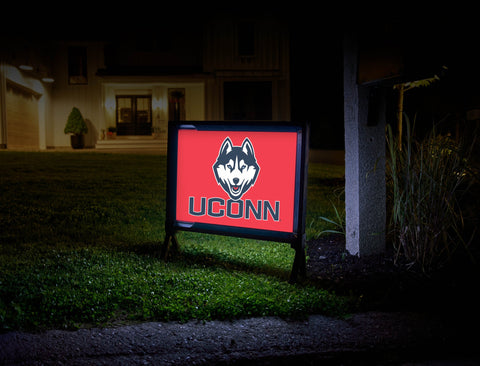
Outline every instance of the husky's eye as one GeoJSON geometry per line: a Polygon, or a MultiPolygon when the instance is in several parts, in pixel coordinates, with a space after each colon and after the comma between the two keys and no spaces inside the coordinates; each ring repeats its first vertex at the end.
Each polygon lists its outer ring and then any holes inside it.
{"type": "Polygon", "coordinates": [[[244,164],[242,164],[239,169],[241,173],[242,171],[243,173],[243,171],[247,166],[244,164]]]}
{"type": "Polygon", "coordinates": [[[227,166],[226,166],[230,171],[231,173],[233,170],[233,168],[231,164],[227,164],[227,166]]]}

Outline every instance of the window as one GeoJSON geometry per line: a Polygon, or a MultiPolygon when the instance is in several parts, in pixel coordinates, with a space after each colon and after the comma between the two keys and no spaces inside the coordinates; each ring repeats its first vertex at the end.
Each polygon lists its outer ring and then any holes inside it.
{"type": "Polygon", "coordinates": [[[73,85],[80,84],[87,84],[87,54],[86,47],[68,47],[68,80],[69,84],[73,85]]]}
{"type": "Polygon", "coordinates": [[[178,88],[170,89],[169,87],[168,91],[169,99],[168,110],[169,120],[176,121],[185,120],[185,88],[178,88]]]}
{"type": "Polygon", "coordinates": [[[272,120],[272,82],[224,82],[224,120],[272,120]]]}
{"type": "Polygon", "coordinates": [[[140,96],[116,96],[116,111],[117,135],[151,135],[152,121],[152,114],[151,101],[152,99],[150,95],[144,95],[140,96]]]}

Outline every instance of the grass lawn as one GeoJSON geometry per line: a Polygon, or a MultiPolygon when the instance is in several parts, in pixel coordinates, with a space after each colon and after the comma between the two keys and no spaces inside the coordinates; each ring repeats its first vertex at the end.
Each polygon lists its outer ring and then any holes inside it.
{"type": "MultiPolygon", "coordinates": [[[[167,263],[157,257],[164,237],[166,169],[166,158],[161,156],[88,153],[30,152],[0,152],[0,330],[22,329],[70,328],[143,320],[229,319],[238,317],[272,315],[291,317],[315,313],[339,315],[348,310],[348,300],[306,284],[291,285],[287,283],[295,252],[286,244],[183,232],[179,233],[180,254],[167,263]]],[[[342,187],[338,180],[344,174],[343,167],[310,164],[307,215],[307,240],[328,227],[322,216],[335,219],[332,203],[340,206],[343,202],[334,192],[342,187]]]]}

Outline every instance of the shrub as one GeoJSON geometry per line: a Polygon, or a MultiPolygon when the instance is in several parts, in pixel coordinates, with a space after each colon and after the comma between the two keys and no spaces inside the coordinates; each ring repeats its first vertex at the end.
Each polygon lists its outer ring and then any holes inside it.
{"type": "Polygon", "coordinates": [[[64,131],[65,134],[72,133],[70,134],[79,135],[85,134],[89,131],[86,123],[81,113],[77,107],[73,107],[68,117],[64,131]]]}
{"type": "Polygon", "coordinates": [[[469,188],[469,158],[471,149],[461,142],[457,142],[449,136],[441,136],[434,128],[421,140],[414,140],[410,121],[406,118],[407,131],[403,144],[399,150],[397,139],[393,136],[391,128],[387,125],[387,140],[389,156],[387,160],[387,186],[390,221],[390,231],[395,252],[395,260],[398,264],[399,257],[403,257],[409,265],[416,266],[426,273],[432,272],[448,263],[459,246],[468,246],[463,234],[464,221],[459,201],[460,197],[469,188]]]}

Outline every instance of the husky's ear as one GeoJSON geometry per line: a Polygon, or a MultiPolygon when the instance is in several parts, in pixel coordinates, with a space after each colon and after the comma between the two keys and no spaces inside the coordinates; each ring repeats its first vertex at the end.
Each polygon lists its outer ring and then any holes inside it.
{"type": "Polygon", "coordinates": [[[243,142],[241,147],[243,152],[248,155],[250,156],[254,156],[254,150],[252,145],[249,139],[247,138],[245,138],[245,139],[243,142]]]}
{"type": "Polygon", "coordinates": [[[220,155],[224,155],[229,153],[232,151],[233,147],[233,145],[229,137],[227,137],[223,142],[221,147],[220,150],[220,155]]]}

